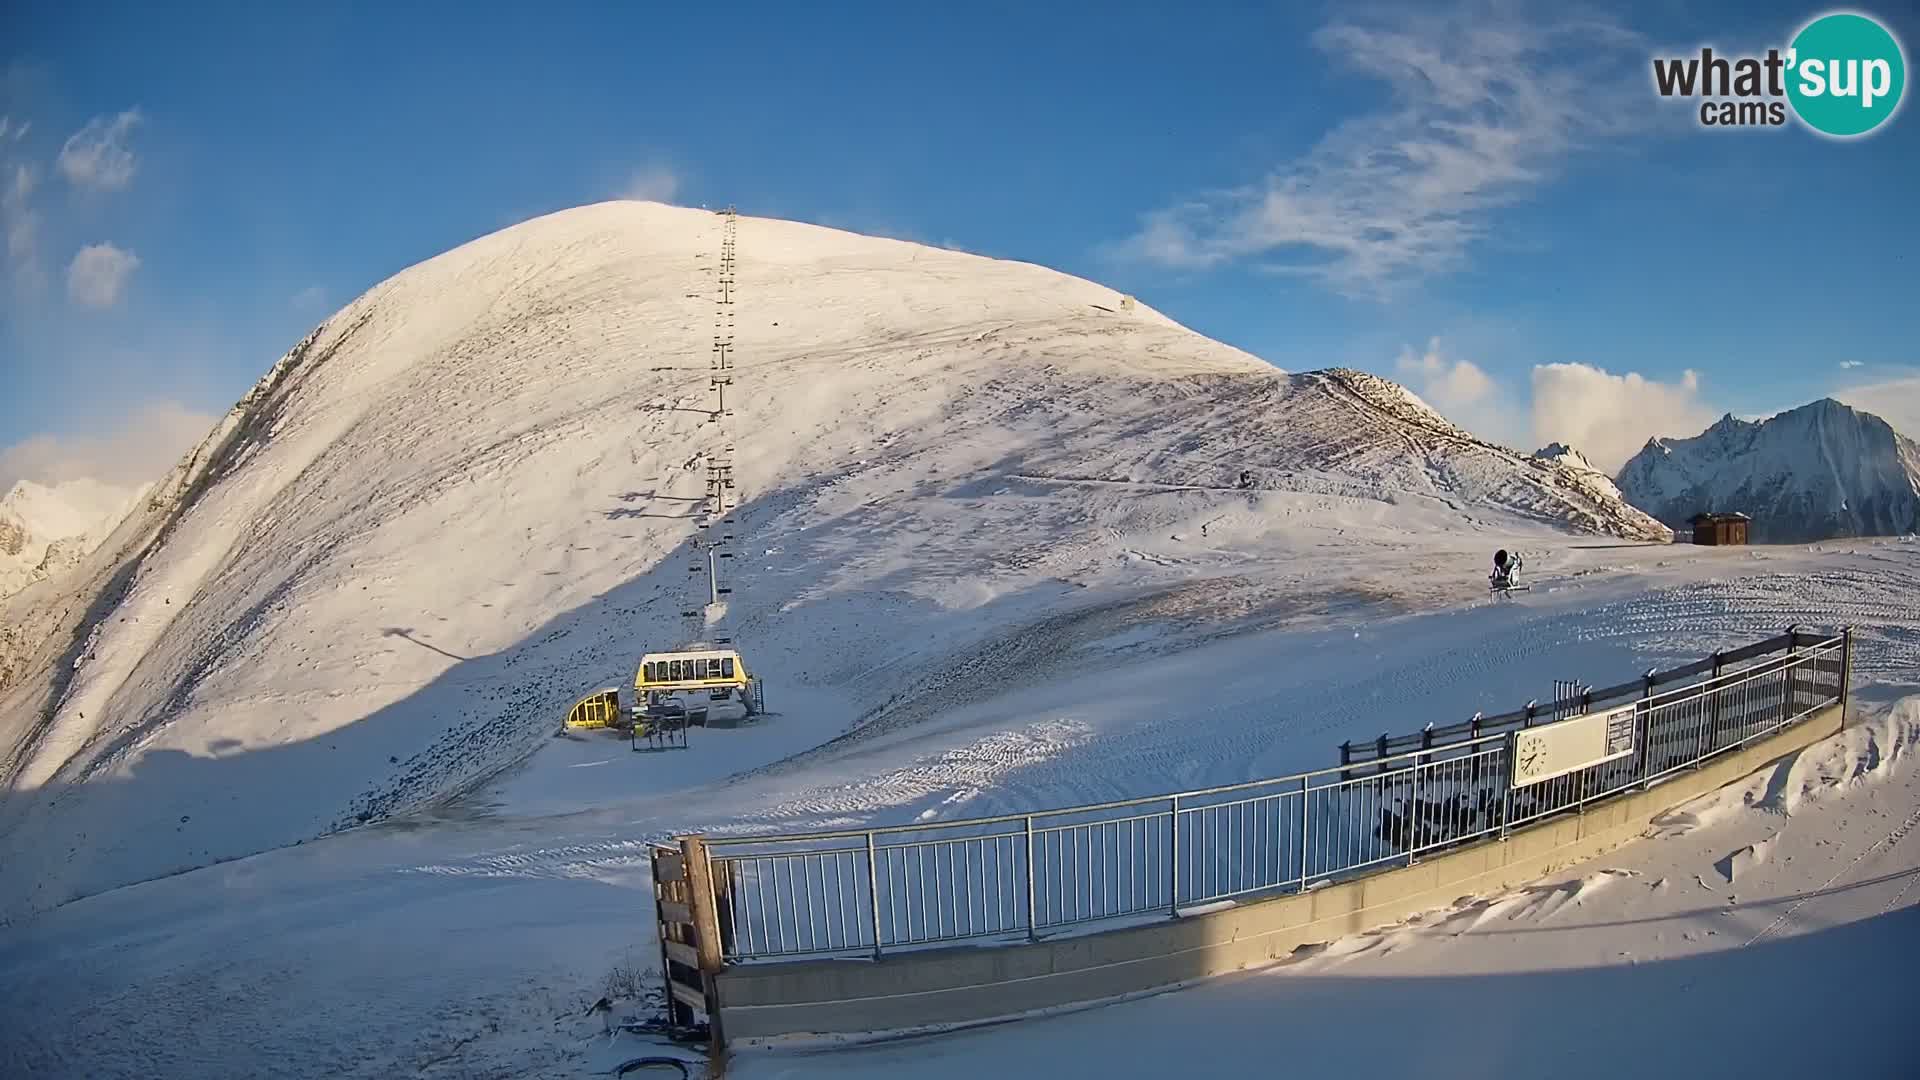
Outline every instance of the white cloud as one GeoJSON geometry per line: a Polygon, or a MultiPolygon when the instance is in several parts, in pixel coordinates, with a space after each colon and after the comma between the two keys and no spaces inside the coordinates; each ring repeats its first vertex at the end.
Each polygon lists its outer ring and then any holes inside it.
{"type": "Polygon", "coordinates": [[[140,264],[138,257],[109,243],[84,246],[75,256],[69,268],[68,279],[69,294],[73,301],[83,306],[99,309],[112,307],[119,302],[127,279],[140,264]]]}
{"type": "Polygon", "coordinates": [[[1447,356],[1439,338],[1432,338],[1423,352],[1417,352],[1410,346],[1403,347],[1395,365],[1397,378],[1448,419],[1490,442],[1511,443],[1513,435],[1525,433],[1516,430],[1515,411],[1497,382],[1478,365],[1467,359],[1447,356]]]}
{"type": "Polygon", "coordinates": [[[6,276],[21,292],[31,295],[39,292],[45,286],[45,274],[39,259],[40,216],[31,199],[37,185],[37,172],[28,164],[8,165],[0,158],[0,233],[4,234],[6,276]]]}
{"type": "Polygon", "coordinates": [[[1584,363],[1554,363],[1533,367],[1531,419],[1535,445],[1557,441],[1574,446],[1598,467],[1614,473],[1653,436],[1693,436],[1708,427],[1718,414],[1699,399],[1699,380],[1695,371],[1685,371],[1678,382],[1665,383],[1633,373],[1615,374],[1584,363]]]}
{"type": "Polygon", "coordinates": [[[313,310],[322,307],[326,301],[326,292],[321,286],[315,285],[303,289],[296,293],[292,299],[293,306],[301,310],[313,310]]]}
{"type": "Polygon", "coordinates": [[[1839,367],[1844,370],[1856,368],[1863,366],[1863,362],[1856,360],[1847,360],[1839,362],[1839,367]]]}
{"type": "Polygon", "coordinates": [[[31,205],[31,197],[36,185],[36,174],[29,165],[19,164],[0,177],[4,182],[4,190],[0,190],[0,213],[5,219],[8,257],[17,263],[29,261],[36,254],[37,216],[31,205]]]}
{"type": "Polygon", "coordinates": [[[137,157],[125,144],[131,131],[142,119],[139,109],[130,109],[113,117],[101,116],[93,118],[79,131],[67,139],[58,156],[57,163],[60,172],[77,187],[106,191],[122,189],[131,183],[137,167],[137,157]]]}
{"type": "Polygon", "coordinates": [[[1831,396],[1844,403],[1880,417],[1901,433],[1911,438],[1920,439],[1920,373],[1862,385],[1836,392],[1831,396]]]}
{"type": "Polygon", "coordinates": [[[1442,405],[1468,405],[1480,402],[1492,392],[1494,384],[1482,369],[1468,360],[1447,358],[1442,352],[1440,339],[1433,338],[1424,353],[1416,354],[1410,346],[1404,347],[1396,365],[1401,375],[1418,379],[1423,396],[1442,405]]]}
{"type": "Polygon", "coordinates": [[[681,179],[677,173],[664,165],[649,165],[636,170],[628,179],[620,191],[620,198],[658,202],[671,202],[680,189],[681,179]]]}
{"type": "Polygon", "coordinates": [[[1551,22],[1532,21],[1522,8],[1441,12],[1411,9],[1364,22],[1354,19],[1322,28],[1314,43],[1343,65],[1385,82],[1393,93],[1390,107],[1343,121],[1304,156],[1282,165],[1258,183],[1205,196],[1149,214],[1127,246],[1133,255],[1180,268],[1257,258],[1272,269],[1309,276],[1349,294],[1381,294],[1402,280],[1462,265],[1471,246],[1489,231],[1489,211],[1518,201],[1550,178],[1565,158],[1585,145],[1625,130],[1636,112],[1629,94],[1644,91],[1644,78],[1632,77],[1646,59],[1639,38],[1608,20],[1560,14],[1551,22]]]}
{"type": "Polygon", "coordinates": [[[49,485],[84,478],[130,487],[159,478],[210,432],[218,418],[169,401],[156,401],[140,407],[129,417],[115,418],[105,433],[67,436],[40,435],[0,450],[0,492],[10,489],[17,480],[26,479],[49,485]]]}

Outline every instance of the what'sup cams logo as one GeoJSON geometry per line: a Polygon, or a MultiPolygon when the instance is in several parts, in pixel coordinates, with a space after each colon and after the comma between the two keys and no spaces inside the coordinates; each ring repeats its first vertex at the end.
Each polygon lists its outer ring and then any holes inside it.
{"type": "Polygon", "coordinates": [[[1697,56],[1653,58],[1654,84],[1661,98],[1699,98],[1699,124],[1708,127],[1778,127],[1787,123],[1789,112],[1814,131],[1830,137],[1847,138],[1864,135],[1885,125],[1898,110],[1905,86],[1906,58],[1900,42],[1876,19],[1849,11],[1820,15],[1800,29],[1786,49],[1769,48],[1764,56],[1722,56],[1704,47],[1697,56]]]}

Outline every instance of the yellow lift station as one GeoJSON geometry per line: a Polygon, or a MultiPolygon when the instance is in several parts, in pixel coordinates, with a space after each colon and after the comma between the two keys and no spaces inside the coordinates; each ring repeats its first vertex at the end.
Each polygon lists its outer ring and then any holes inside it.
{"type": "MultiPolygon", "coordinates": [[[[748,670],[738,651],[730,649],[707,649],[644,654],[636,672],[634,685],[636,718],[658,717],[670,698],[679,695],[693,696],[704,690],[709,710],[712,703],[738,701],[748,718],[765,712],[763,685],[748,670]]],[[[692,703],[682,706],[690,711],[703,711],[695,697],[692,703]]],[[[688,717],[689,722],[699,722],[698,718],[688,717]]]]}

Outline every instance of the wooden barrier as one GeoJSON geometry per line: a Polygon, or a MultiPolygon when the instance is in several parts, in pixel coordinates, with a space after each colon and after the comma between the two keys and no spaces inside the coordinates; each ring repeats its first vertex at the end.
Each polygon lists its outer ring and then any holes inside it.
{"type": "Polygon", "coordinates": [[[715,894],[704,842],[698,837],[682,838],[678,848],[656,845],[649,847],[656,902],[656,915],[668,1018],[675,1027],[695,1029],[704,1017],[713,1051],[717,1054],[725,1046],[715,982],[723,964],[715,894]]]}

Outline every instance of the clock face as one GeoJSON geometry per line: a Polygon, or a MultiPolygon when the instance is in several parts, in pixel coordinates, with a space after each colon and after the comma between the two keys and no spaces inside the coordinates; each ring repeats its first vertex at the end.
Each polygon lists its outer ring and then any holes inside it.
{"type": "Polygon", "coordinates": [[[1530,774],[1545,763],[1546,751],[1544,741],[1536,737],[1519,739],[1516,749],[1518,763],[1523,774],[1530,774]]]}

